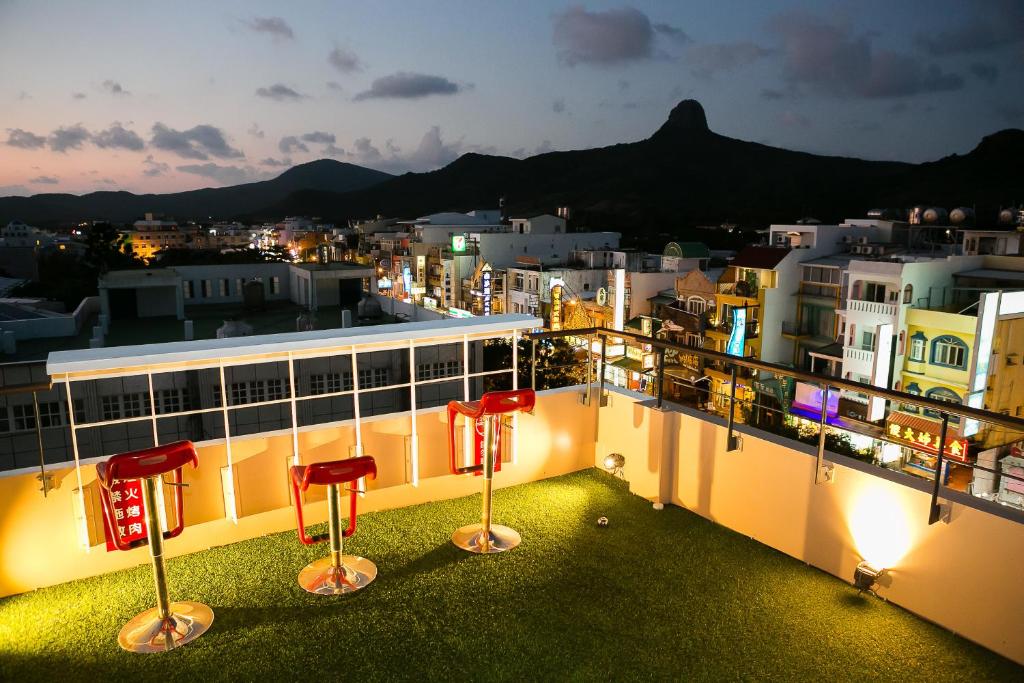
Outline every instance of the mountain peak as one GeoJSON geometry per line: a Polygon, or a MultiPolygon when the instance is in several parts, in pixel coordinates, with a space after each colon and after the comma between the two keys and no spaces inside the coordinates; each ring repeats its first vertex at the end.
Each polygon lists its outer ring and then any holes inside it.
{"type": "Polygon", "coordinates": [[[678,136],[693,137],[702,137],[710,134],[705,111],[701,104],[697,100],[687,99],[681,101],[672,109],[667,120],[656,133],[654,137],[678,136]]]}

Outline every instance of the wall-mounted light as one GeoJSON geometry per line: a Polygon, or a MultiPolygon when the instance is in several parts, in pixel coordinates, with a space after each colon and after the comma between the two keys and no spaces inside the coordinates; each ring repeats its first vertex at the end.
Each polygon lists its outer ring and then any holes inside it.
{"type": "Polygon", "coordinates": [[[886,570],[883,568],[877,567],[866,561],[862,561],[857,565],[854,575],[854,586],[861,592],[866,591],[873,592],[872,589],[880,577],[886,570]]]}
{"type": "Polygon", "coordinates": [[[603,463],[604,468],[611,474],[620,478],[624,478],[623,468],[625,463],[625,459],[623,455],[618,453],[611,453],[604,458],[603,463]]]}

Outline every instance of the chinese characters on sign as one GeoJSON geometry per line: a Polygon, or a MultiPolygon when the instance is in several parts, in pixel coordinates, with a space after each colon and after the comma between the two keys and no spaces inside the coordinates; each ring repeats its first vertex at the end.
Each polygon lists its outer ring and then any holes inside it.
{"type": "MultiPolygon", "coordinates": [[[[939,436],[920,429],[914,429],[909,426],[903,426],[891,421],[888,426],[888,436],[893,440],[905,443],[915,448],[936,454],[938,449],[939,436]]],[[[947,441],[944,451],[944,455],[954,460],[966,461],[968,456],[968,445],[966,440],[947,437],[947,441]]]]}
{"type": "Polygon", "coordinates": [[[138,480],[123,480],[114,482],[110,488],[109,495],[112,503],[113,523],[118,529],[111,528],[110,522],[104,515],[104,527],[107,551],[112,551],[117,549],[113,542],[114,534],[118,534],[124,543],[130,543],[147,538],[147,531],[142,498],[142,483],[138,480]]]}
{"type": "Polygon", "coordinates": [[[484,266],[482,273],[483,315],[487,316],[491,315],[492,283],[492,271],[489,264],[484,266]]]}
{"type": "Polygon", "coordinates": [[[555,285],[551,291],[551,299],[550,330],[556,331],[561,329],[561,313],[562,285],[555,285]]]}

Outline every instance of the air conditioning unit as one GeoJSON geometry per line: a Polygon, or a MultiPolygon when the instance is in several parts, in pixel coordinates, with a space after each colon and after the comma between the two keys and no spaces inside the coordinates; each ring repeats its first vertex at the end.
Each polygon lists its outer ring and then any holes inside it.
{"type": "Polygon", "coordinates": [[[863,244],[867,244],[869,240],[867,236],[863,236],[858,238],[858,243],[863,244]]]}
{"type": "Polygon", "coordinates": [[[852,242],[852,236],[848,235],[844,235],[842,238],[842,243],[845,244],[851,244],[852,242]]]}

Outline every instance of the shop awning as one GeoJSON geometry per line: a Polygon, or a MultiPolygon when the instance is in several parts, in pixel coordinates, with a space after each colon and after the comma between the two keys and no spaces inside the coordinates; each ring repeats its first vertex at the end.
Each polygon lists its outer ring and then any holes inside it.
{"type": "MultiPolygon", "coordinates": [[[[922,451],[934,454],[938,452],[941,429],[940,420],[900,411],[896,411],[889,414],[886,421],[886,439],[922,451]]],[[[947,440],[943,455],[951,459],[965,462],[969,461],[969,443],[965,438],[956,436],[956,425],[950,425],[947,431],[947,440]]]]}
{"type": "Polygon", "coordinates": [[[645,372],[641,362],[636,360],[625,357],[614,361],[610,361],[609,365],[615,366],[626,370],[641,373],[645,372]]]}

